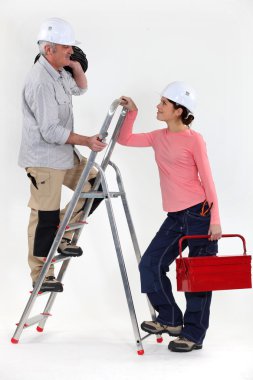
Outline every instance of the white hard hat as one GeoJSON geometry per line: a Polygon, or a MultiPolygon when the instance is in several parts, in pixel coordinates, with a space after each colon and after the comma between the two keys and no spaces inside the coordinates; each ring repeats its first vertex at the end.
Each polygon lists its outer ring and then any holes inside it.
{"type": "Polygon", "coordinates": [[[58,18],[49,18],[42,23],[39,34],[37,38],[37,41],[46,41],[63,45],[67,45],[74,46],[79,44],[81,43],[75,40],[74,31],[72,27],[69,23],[62,19],[58,18]]]}
{"type": "Polygon", "coordinates": [[[190,112],[194,114],[195,109],[196,105],[196,95],[194,89],[184,82],[179,81],[175,81],[167,85],[165,89],[162,91],[161,96],[165,97],[170,100],[187,108],[190,112]]]}

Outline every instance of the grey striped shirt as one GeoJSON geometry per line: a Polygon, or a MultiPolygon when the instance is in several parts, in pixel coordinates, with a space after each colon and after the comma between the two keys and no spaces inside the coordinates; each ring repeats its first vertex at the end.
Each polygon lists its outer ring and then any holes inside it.
{"type": "Polygon", "coordinates": [[[48,167],[56,169],[71,169],[74,165],[74,151],[80,157],[80,153],[71,145],[65,143],[73,129],[72,95],[81,95],[86,91],[78,87],[71,74],[64,70],[61,73],[54,69],[42,55],[32,68],[26,79],[22,95],[23,117],[22,139],[19,156],[19,165],[22,167],[48,167]]]}

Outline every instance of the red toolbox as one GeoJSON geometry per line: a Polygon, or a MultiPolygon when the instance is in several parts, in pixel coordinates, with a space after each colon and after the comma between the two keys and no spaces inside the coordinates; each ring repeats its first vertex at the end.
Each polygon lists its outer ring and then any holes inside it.
{"type": "Polygon", "coordinates": [[[228,256],[210,256],[192,257],[182,258],[182,242],[187,239],[205,238],[209,238],[209,235],[195,235],[182,237],[179,241],[179,252],[180,258],[176,259],[177,285],[177,290],[187,292],[197,292],[217,290],[243,289],[248,288],[252,288],[251,275],[251,255],[246,254],[246,243],[243,236],[236,234],[226,234],[221,237],[238,237],[242,240],[244,251],[242,255],[228,256]]]}

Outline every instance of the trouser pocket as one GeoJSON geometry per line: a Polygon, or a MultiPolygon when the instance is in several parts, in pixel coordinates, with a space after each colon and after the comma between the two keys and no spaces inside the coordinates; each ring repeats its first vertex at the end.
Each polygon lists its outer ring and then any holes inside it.
{"type": "Polygon", "coordinates": [[[52,211],[56,210],[60,208],[61,190],[64,177],[66,171],[48,168],[32,167],[34,168],[26,168],[27,174],[31,182],[30,190],[31,194],[30,199],[28,205],[31,209],[45,211],[52,211]]]}

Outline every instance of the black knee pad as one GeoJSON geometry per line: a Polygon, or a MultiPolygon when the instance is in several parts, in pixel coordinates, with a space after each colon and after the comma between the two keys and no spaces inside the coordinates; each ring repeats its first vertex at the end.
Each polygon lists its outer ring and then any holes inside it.
{"type": "Polygon", "coordinates": [[[33,255],[37,257],[47,257],[56,234],[58,226],[60,222],[60,210],[50,211],[42,211],[38,210],[38,222],[35,233],[34,242],[34,248],[33,255]]]}

